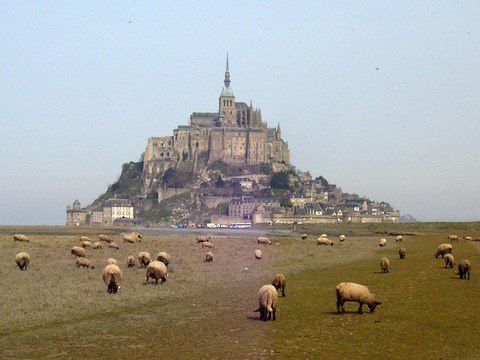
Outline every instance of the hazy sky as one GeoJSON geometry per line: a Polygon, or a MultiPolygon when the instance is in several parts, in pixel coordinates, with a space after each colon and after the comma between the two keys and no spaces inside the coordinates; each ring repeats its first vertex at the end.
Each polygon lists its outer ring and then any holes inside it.
{"type": "Polygon", "coordinates": [[[216,112],[224,77],[227,50],[230,58],[231,84],[237,101],[254,102],[271,128],[280,123],[283,138],[289,143],[292,163],[301,170],[323,177],[350,193],[389,203],[395,208],[422,221],[480,221],[480,37],[480,1],[221,1],[0,1],[0,112],[1,137],[0,224],[65,224],[67,206],[77,199],[86,207],[119,177],[123,162],[138,161],[150,136],[169,136],[177,125],[189,125],[189,115],[195,111],[216,112]]]}

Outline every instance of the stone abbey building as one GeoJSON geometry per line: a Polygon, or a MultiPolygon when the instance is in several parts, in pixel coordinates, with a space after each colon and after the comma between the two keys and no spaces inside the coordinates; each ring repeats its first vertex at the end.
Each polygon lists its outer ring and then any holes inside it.
{"type": "Polygon", "coordinates": [[[190,117],[190,124],[186,126],[182,125],[173,130],[173,136],[155,137],[150,137],[144,154],[143,182],[142,196],[156,191],[162,175],[167,168],[178,168],[190,171],[194,171],[200,157],[210,162],[221,161],[228,164],[238,164],[255,165],[269,163],[277,163],[290,164],[290,155],[287,142],[281,139],[280,124],[275,128],[268,128],[266,122],[263,121],[261,111],[243,102],[237,102],[230,83],[230,76],[229,65],[227,57],[224,85],[220,94],[217,112],[194,112],[190,117]]]}

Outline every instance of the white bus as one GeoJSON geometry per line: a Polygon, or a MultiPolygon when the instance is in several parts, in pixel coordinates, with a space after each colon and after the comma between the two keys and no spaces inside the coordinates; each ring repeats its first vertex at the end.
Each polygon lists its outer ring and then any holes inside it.
{"type": "Polygon", "coordinates": [[[251,223],[231,223],[233,224],[229,225],[229,228],[234,229],[245,229],[253,227],[251,223]]]}

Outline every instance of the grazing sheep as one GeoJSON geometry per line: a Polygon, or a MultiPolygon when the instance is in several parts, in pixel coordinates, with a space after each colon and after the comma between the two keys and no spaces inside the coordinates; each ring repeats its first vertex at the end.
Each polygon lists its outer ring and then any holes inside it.
{"type": "Polygon", "coordinates": [[[274,276],[272,283],[272,284],[278,292],[279,289],[281,289],[282,293],[282,297],[285,297],[285,293],[286,279],[285,275],[281,273],[279,273],[274,276]]]}
{"type": "Polygon", "coordinates": [[[321,237],[328,238],[328,235],[325,233],[324,233],[319,236],[321,237]]]}
{"type": "Polygon", "coordinates": [[[120,282],[122,278],[122,272],[118,266],[118,265],[114,264],[110,264],[105,267],[105,268],[102,275],[103,280],[108,286],[108,292],[111,293],[116,293],[120,287],[120,282]]]}
{"type": "Polygon", "coordinates": [[[465,236],[464,235],[463,240],[468,241],[472,241],[472,237],[470,236],[465,236]]]}
{"type": "Polygon", "coordinates": [[[78,258],[76,261],[76,266],[79,267],[81,266],[85,268],[89,268],[93,269],[96,268],[92,265],[91,264],[89,259],[85,258],[78,258]]]}
{"type": "Polygon", "coordinates": [[[94,242],[92,245],[92,249],[102,249],[102,245],[100,241],[96,241],[98,242],[94,242]]]}
{"type": "Polygon", "coordinates": [[[380,262],[380,268],[382,273],[388,273],[390,269],[390,262],[388,258],[384,257],[383,257],[380,262]]]}
{"type": "Polygon", "coordinates": [[[278,297],[278,293],[274,286],[270,284],[262,286],[259,290],[258,294],[259,308],[253,312],[260,312],[260,319],[265,321],[270,320],[276,320],[276,310],[278,297]]]}
{"type": "Polygon", "coordinates": [[[449,243],[446,243],[439,245],[434,255],[435,258],[438,258],[438,256],[442,256],[443,259],[444,257],[444,255],[448,253],[451,253],[453,249],[452,245],[448,244],[449,243]]]}
{"type": "Polygon", "coordinates": [[[13,239],[14,237],[14,241],[29,242],[29,239],[26,235],[22,234],[14,234],[13,239]]]}
{"type": "Polygon", "coordinates": [[[454,264],[454,256],[452,254],[448,253],[444,255],[445,267],[446,268],[453,268],[454,264]]]}
{"type": "Polygon", "coordinates": [[[157,255],[157,261],[159,261],[163,263],[167,266],[168,266],[171,260],[171,255],[166,252],[159,252],[157,255]]]}
{"type": "Polygon", "coordinates": [[[142,238],[143,238],[141,234],[137,232],[130,232],[130,233],[123,235],[123,241],[126,242],[130,243],[141,242],[142,238]]]}
{"type": "Polygon", "coordinates": [[[447,239],[451,242],[457,241],[458,243],[458,235],[452,234],[454,235],[449,235],[448,234],[447,239]]]}
{"type": "Polygon", "coordinates": [[[133,255],[129,255],[127,258],[127,266],[128,268],[133,267],[137,266],[136,265],[136,260],[134,256],[133,255]]]}
{"type": "Polygon", "coordinates": [[[140,252],[138,255],[138,260],[140,264],[140,267],[145,267],[145,269],[150,262],[151,260],[151,256],[150,253],[146,252],[140,252]]]}
{"type": "Polygon", "coordinates": [[[458,274],[460,277],[460,279],[468,279],[469,281],[470,276],[470,272],[472,267],[470,261],[468,260],[461,260],[458,264],[458,274]]]}
{"type": "Polygon", "coordinates": [[[206,242],[210,240],[211,240],[211,236],[209,235],[196,235],[196,242],[198,243],[202,242],[206,242]]]}
{"type": "Polygon", "coordinates": [[[117,265],[117,260],[113,258],[108,258],[106,261],[107,265],[113,264],[117,265]]]}
{"type": "Polygon", "coordinates": [[[271,241],[266,237],[257,237],[257,243],[260,244],[264,244],[271,245],[271,241]]]}
{"type": "Polygon", "coordinates": [[[357,302],[360,304],[358,312],[361,314],[364,314],[362,308],[365,303],[369,308],[371,313],[373,313],[377,305],[379,305],[382,303],[376,301],[372,294],[366,286],[350,282],[342,282],[336,286],[336,297],[337,313],[342,314],[340,313],[345,312],[344,305],[345,302],[357,302]]]}
{"type": "Polygon", "coordinates": [[[333,241],[325,237],[322,237],[322,236],[317,239],[317,246],[320,245],[328,245],[333,246],[333,241]]]}
{"type": "Polygon", "coordinates": [[[254,252],[255,257],[258,261],[259,260],[262,258],[262,251],[258,249],[257,248],[254,252]]]}
{"type": "Polygon", "coordinates": [[[402,235],[398,235],[397,237],[396,235],[396,242],[402,242],[403,238],[403,236],[402,235]]]}
{"type": "Polygon", "coordinates": [[[163,262],[159,261],[153,261],[148,264],[146,271],[146,280],[145,284],[149,284],[148,283],[149,278],[155,279],[155,284],[157,284],[159,279],[161,279],[161,283],[162,283],[166,281],[167,273],[167,268],[165,264],[163,262]]]}
{"type": "Polygon", "coordinates": [[[89,241],[91,242],[90,238],[86,236],[83,236],[83,235],[79,237],[79,241],[81,242],[85,241],[89,241]]]}
{"type": "Polygon", "coordinates": [[[75,255],[77,257],[86,257],[85,249],[83,247],[75,246],[71,249],[71,254],[75,255]]]}
{"type": "Polygon", "coordinates": [[[406,253],[406,248],[404,247],[400,247],[399,251],[399,255],[400,259],[405,259],[406,253]]]}
{"type": "Polygon", "coordinates": [[[345,242],[346,236],[342,234],[342,235],[339,236],[339,241],[343,242],[344,240],[345,242]]]}
{"type": "Polygon", "coordinates": [[[82,247],[84,248],[88,247],[93,248],[93,244],[89,241],[86,240],[82,241],[82,247]]]}
{"type": "Polygon", "coordinates": [[[384,247],[386,246],[386,242],[387,242],[385,238],[381,238],[383,239],[380,239],[379,244],[380,247],[384,247]]]}
{"type": "Polygon", "coordinates": [[[119,246],[114,242],[112,242],[114,241],[110,242],[108,246],[109,248],[113,248],[119,250],[119,246]]]}
{"type": "Polygon", "coordinates": [[[306,240],[308,236],[307,234],[302,234],[301,237],[302,240],[306,240]]]}
{"type": "Polygon", "coordinates": [[[202,248],[212,248],[213,250],[214,246],[211,242],[206,241],[208,242],[202,242],[202,248]]]}
{"type": "Polygon", "coordinates": [[[209,251],[209,252],[206,253],[205,260],[207,262],[213,262],[213,253],[209,251]]]}
{"type": "Polygon", "coordinates": [[[109,243],[113,241],[113,240],[109,235],[102,234],[98,235],[98,237],[99,241],[103,241],[109,243]]]}
{"type": "Polygon", "coordinates": [[[28,253],[24,252],[19,252],[21,253],[17,253],[15,257],[15,261],[17,265],[22,271],[26,271],[30,261],[30,257],[28,253]]]}

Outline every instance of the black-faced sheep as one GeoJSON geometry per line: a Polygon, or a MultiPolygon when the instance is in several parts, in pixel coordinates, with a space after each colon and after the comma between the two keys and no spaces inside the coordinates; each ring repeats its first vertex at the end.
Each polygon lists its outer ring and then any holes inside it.
{"type": "Polygon", "coordinates": [[[402,235],[398,235],[397,237],[396,235],[396,242],[402,242],[403,238],[403,236],[402,235]]]}
{"type": "Polygon", "coordinates": [[[380,268],[382,273],[388,273],[390,269],[390,262],[388,258],[384,257],[383,257],[380,262],[380,268]]]}
{"type": "Polygon", "coordinates": [[[96,241],[98,242],[94,242],[92,245],[92,249],[102,249],[102,245],[100,241],[96,241]]]}
{"type": "Polygon", "coordinates": [[[448,234],[447,239],[451,242],[457,241],[458,243],[458,235],[452,234],[453,235],[449,235],[448,234]]]}
{"type": "Polygon", "coordinates": [[[379,246],[381,247],[385,247],[387,242],[388,241],[384,238],[383,238],[379,240],[379,246]]]}
{"type": "Polygon", "coordinates": [[[167,266],[168,266],[171,260],[171,255],[166,252],[159,252],[157,255],[157,261],[159,261],[163,263],[167,266]]]}
{"type": "Polygon", "coordinates": [[[155,284],[157,284],[160,279],[162,284],[166,281],[166,278],[168,274],[166,265],[160,261],[151,261],[148,265],[146,269],[146,285],[148,282],[149,278],[151,278],[155,280],[155,284]]]}
{"type": "Polygon", "coordinates": [[[434,252],[434,257],[437,258],[440,256],[444,259],[444,255],[448,253],[451,253],[453,249],[453,247],[451,244],[445,243],[440,245],[439,245],[435,253],[434,252]]]}
{"type": "Polygon", "coordinates": [[[306,240],[308,236],[307,234],[302,234],[301,237],[302,240],[306,240]]]}
{"type": "Polygon", "coordinates": [[[271,245],[271,240],[266,237],[257,237],[257,242],[258,244],[262,244],[271,245]]]}
{"type": "Polygon", "coordinates": [[[284,274],[280,273],[279,273],[274,276],[272,283],[272,284],[278,292],[279,289],[281,289],[282,293],[282,297],[286,297],[285,296],[286,278],[284,274]]]}
{"type": "Polygon", "coordinates": [[[85,249],[83,247],[75,246],[71,248],[71,254],[75,255],[77,257],[86,257],[85,249]]]}
{"type": "Polygon", "coordinates": [[[258,249],[257,248],[254,252],[255,257],[258,261],[259,260],[262,258],[262,251],[258,249]]]}
{"type": "Polygon", "coordinates": [[[209,235],[196,235],[196,242],[198,243],[202,242],[206,242],[210,240],[211,240],[211,236],[209,235]]]}
{"type": "Polygon", "coordinates": [[[324,245],[324,246],[328,245],[333,246],[333,241],[325,237],[322,237],[322,236],[317,239],[317,246],[320,245],[324,245]]]}
{"type": "Polygon", "coordinates": [[[14,234],[13,239],[14,237],[14,241],[29,242],[29,240],[28,236],[27,236],[23,234],[14,234]]]}
{"type": "Polygon", "coordinates": [[[89,268],[93,269],[96,268],[92,265],[91,264],[89,259],[85,258],[78,258],[76,261],[76,266],[79,267],[89,268]]]}
{"type": "Polygon", "coordinates": [[[15,261],[17,265],[22,271],[26,271],[30,261],[30,257],[28,253],[24,252],[19,252],[21,253],[17,253],[15,257],[15,261]]]}
{"type": "Polygon", "coordinates": [[[336,286],[336,297],[337,313],[342,314],[340,313],[345,312],[344,305],[345,302],[358,302],[360,306],[358,311],[361,315],[363,312],[362,308],[365,303],[369,308],[371,313],[373,313],[376,307],[382,303],[376,301],[373,295],[366,286],[354,283],[348,282],[342,282],[336,286]]]}
{"type": "Polygon", "coordinates": [[[138,260],[141,268],[142,267],[147,267],[151,260],[151,256],[150,253],[146,252],[140,252],[138,255],[138,260]]]}
{"type": "Polygon", "coordinates": [[[463,240],[468,241],[472,241],[472,237],[470,236],[465,236],[464,235],[463,240]]]}
{"type": "Polygon", "coordinates": [[[213,260],[213,253],[209,251],[209,252],[206,253],[205,260],[207,262],[212,262],[213,260]]]}
{"type": "Polygon", "coordinates": [[[399,255],[400,259],[405,259],[406,253],[406,248],[404,247],[400,247],[399,250],[399,255]]]}
{"type": "Polygon", "coordinates": [[[109,235],[102,234],[98,235],[99,242],[100,241],[104,241],[108,243],[112,242],[113,240],[109,235]]]}
{"type": "Polygon", "coordinates": [[[452,254],[448,253],[444,255],[445,267],[446,268],[453,268],[454,264],[454,256],[452,254]]]}
{"type": "Polygon", "coordinates": [[[470,272],[472,267],[470,261],[468,260],[461,260],[458,264],[458,274],[460,277],[460,279],[469,279],[470,277],[470,272]]]}
{"type": "Polygon", "coordinates": [[[105,267],[105,268],[102,275],[103,281],[107,284],[108,288],[107,287],[109,293],[116,293],[120,287],[120,282],[122,278],[122,272],[118,266],[118,265],[114,264],[110,264],[105,267]]]}
{"type": "Polygon", "coordinates": [[[274,286],[269,284],[263,286],[259,289],[258,296],[259,308],[253,312],[260,312],[260,319],[265,321],[270,320],[276,320],[276,310],[278,297],[278,293],[274,286]]]}
{"type": "Polygon", "coordinates": [[[123,241],[126,242],[130,243],[141,242],[141,241],[143,237],[140,233],[136,232],[130,232],[130,233],[123,235],[123,241]]]}
{"type": "Polygon", "coordinates": [[[113,258],[108,258],[106,261],[107,265],[113,264],[117,265],[117,260],[113,258]]]}
{"type": "Polygon", "coordinates": [[[109,248],[113,248],[119,250],[119,246],[114,242],[113,241],[109,243],[108,246],[109,248]]]}
{"type": "Polygon", "coordinates": [[[344,240],[345,242],[346,236],[342,234],[342,235],[339,236],[339,241],[343,242],[344,240]]]}
{"type": "Polygon", "coordinates": [[[128,268],[133,267],[137,266],[136,265],[136,260],[134,256],[133,255],[129,255],[127,258],[127,266],[128,268]]]}

